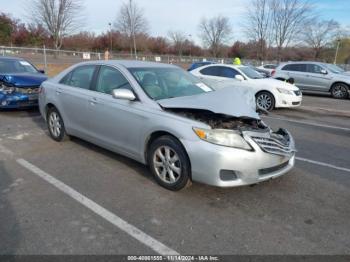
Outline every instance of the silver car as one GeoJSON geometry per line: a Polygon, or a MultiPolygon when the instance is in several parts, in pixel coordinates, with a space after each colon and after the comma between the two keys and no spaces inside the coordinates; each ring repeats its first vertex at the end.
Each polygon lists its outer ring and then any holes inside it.
{"type": "Polygon", "coordinates": [[[279,65],[273,74],[273,77],[277,79],[282,80],[294,79],[295,85],[299,87],[301,90],[308,91],[326,92],[331,94],[335,98],[339,98],[344,99],[349,97],[350,83],[350,76],[342,69],[336,65],[317,62],[287,62],[279,65]]]}
{"type": "Polygon", "coordinates": [[[274,132],[263,123],[256,112],[254,99],[245,98],[245,89],[225,88],[215,91],[195,77],[176,66],[154,63],[131,61],[97,61],[77,64],[42,84],[39,101],[41,114],[47,122],[50,135],[55,141],[62,141],[68,136],[75,136],[148,165],[157,182],[162,186],[171,190],[179,190],[194,181],[221,187],[229,187],[255,184],[284,174],[294,167],[295,150],[293,138],[284,128],[274,132]]]}

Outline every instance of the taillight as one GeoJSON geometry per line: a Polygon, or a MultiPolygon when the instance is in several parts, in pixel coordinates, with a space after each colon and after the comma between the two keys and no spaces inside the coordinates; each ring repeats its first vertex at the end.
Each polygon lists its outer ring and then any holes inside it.
{"type": "Polygon", "coordinates": [[[272,76],[274,76],[276,72],[276,70],[272,70],[271,75],[272,76]]]}

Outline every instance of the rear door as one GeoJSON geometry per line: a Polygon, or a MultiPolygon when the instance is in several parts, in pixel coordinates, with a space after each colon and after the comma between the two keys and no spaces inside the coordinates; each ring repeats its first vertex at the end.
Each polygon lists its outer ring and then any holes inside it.
{"type": "Polygon", "coordinates": [[[91,99],[92,92],[90,88],[96,73],[97,66],[93,65],[85,65],[76,68],[62,79],[59,86],[56,90],[56,95],[60,104],[59,107],[60,112],[64,120],[66,128],[70,134],[84,136],[88,135],[89,131],[89,116],[87,113],[89,100],[91,99]]]}
{"type": "Polygon", "coordinates": [[[294,64],[289,64],[285,65],[282,69],[283,72],[287,74],[289,78],[293,78],[295,82],[295,85],[301,89],[304,90],[308,89],[307,74],[307,65],[302,63],[298,64],[296,63],[294,64]]]}
{"type": "Polygon", "coordinates": [[[110,149],[127,155],[131,157],[138,157],[141,153],[139,149],[141,134],[146,120],[142,108],[142,104],[139,100],[131,101],[117,99],[113,98],[111,94],[112,90],[120,88],[134,90],[127,78],[116,68],[109,66],[101,66],[93,87],[94,91],[88,106],[88,112],[91,130],[93,136],[94,142],[110,149]]]}
{"type": "Polygon", "coordinates": [[[314,64],[308,64],[307,67],[308,74],[307,75],[307,81],[308,89],[316,91],[324,91],[328,92],[331,84],[331,80],[332,78],[329,74],[325,74],[321,72],[323,71],[327,72],[326,68],[321,67],[320,65],[314,64]]]}

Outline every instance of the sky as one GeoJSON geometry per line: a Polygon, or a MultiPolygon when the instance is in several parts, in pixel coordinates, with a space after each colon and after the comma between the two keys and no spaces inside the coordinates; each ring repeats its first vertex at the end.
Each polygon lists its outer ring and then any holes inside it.
{"type": "MultiPolygon", "coordinates": [[[[218,15],[223,15],[229,17],[233,30],[232,40],[245,40],[240,28],[243,18],[245,8],[249,2],[248,0],[134,0],[139,6],[143,8],[145,16],[149,22],[149,33],[154,36],[166,36],[170,30],[177,31],[183,31],[186,35],[191,35],[193,40],[198,44],[201,44],[198,35],[198,24],[202,17],[207,17],[209,18],[218,15]]],[[[108,23],[115,21],[119,8],[124,0],[82,0],[85,2],[83,12],[86,18],[84,26],[82,30],[100,33],[109,30],[108,23]]],[[[315,6],[318,14],[324,19],[333,19],[339,22],[345,26],[350,26],[350,0],[312,0],[315,6]]],[[[27,22],[25,7],[30,5],[31,0],[0,0],[0,12],[8,13],[15,17],[27,22]]]]}

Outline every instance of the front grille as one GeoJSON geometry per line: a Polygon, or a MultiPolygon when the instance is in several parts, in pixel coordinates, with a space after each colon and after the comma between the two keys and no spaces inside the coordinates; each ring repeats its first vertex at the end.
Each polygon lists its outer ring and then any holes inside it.
{"type": "Polygon", "coordinates": [[[31,88],[16,88],[16,92],[23,94],[38,94],[39,92],[39,87],[33,87],[31,88]]]}
{"type": "Polygon", "coordinates": [[[300,90],[296,90],[298,91],[294,91],[294,92],[296,96],[300,96],[302,94],[300,90]]]}
{"type": "Polygon", "coordinates": [[[284,163],[273,167],[262,169],[259,170],[259,175],[262,176],[268,175],[270,174],[281,170],[287,166],[288,166],[289,162],[288,161],[284,163]]]}
{"type": "Polygon", "coordinates": [[[299,105],[301,103],[299,102],[292,102],[292,105],[299,105]]]}
{"type": "Polygon", "coordinates": [[[290,143],[289,140],[281,136],[279,138],[276,134],[274,137],[266,138],[268,137],[259,137],[253,136],[252,139],[259,145],[262,150],[268,153],[283,155],[288,155],[295,150],[290,147],[290,143]]]}

